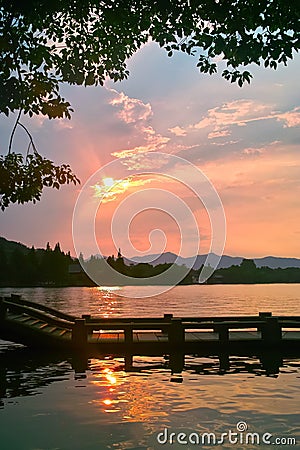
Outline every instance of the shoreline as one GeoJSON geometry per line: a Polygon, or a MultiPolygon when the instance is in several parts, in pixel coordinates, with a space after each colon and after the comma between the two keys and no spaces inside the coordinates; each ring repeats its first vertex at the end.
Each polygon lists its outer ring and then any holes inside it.
{"type": "MultiPolygon", "coordinates": [[[[105,285],[89,284],[52,284],[37,284],[33,285],[27,284],[0,284],[0,289],[12,288],[56,288],[93,287],[100,287],[105,285]]],[[[240,282],[232,282],[228,283],[222,282],[189,283],[179,283],[175,286],[193,286],[200,285],[204,286],[217,285],[223,286],[230,285],[258,285],[295,284],[300,284],[300,282],[291,281],[291,282],[286,281],[282,281],[268,282],[270,281],[262,282],[252,282],[242,281],[240,282]]],[[[142,286],[140,287],[151,286],[158,286],[159,285],[146,284],[128,284],[124,285],[118,284],[108,285],[110,284],[105,284],[106,287],[135,287],[142,286]]],[[[158,284],[161,286],[174,286],[168,284],[158,284]]]]}

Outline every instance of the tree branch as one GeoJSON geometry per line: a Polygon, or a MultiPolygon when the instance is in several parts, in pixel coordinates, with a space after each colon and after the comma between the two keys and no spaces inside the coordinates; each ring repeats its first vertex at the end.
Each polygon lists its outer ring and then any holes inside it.
{"type": "Polygon", "coordinates": [[[12,153],[11,152],[12,145],[14,136],[15,134],[16,128],[19,123],[19,121],[22,111],[22,109],[20,109],[18,114],[17,119],[15,123],[12,131],[10,137],[8,150],[8,154],[12,153]]]}
{"type": "Polygon", "coordinates": [[[32,145],[34,152],[38,154],[38,152],[36,148],[32,137],[29,131],[28,130],[22,123],[18,122],[19,127],[20,126],[24,129],[28,136],[30,140],[30,144],[32,145]]]}

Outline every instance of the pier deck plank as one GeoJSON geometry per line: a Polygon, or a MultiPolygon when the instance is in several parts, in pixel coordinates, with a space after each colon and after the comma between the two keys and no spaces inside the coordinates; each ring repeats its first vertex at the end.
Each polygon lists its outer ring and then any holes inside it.
{"type": "Polygon", "coordinates": [[[298,340],[300,341],[300,332],[294,331],[287,331],[282,333],[282,338],[283,340],[287,339],[298,340]]]}

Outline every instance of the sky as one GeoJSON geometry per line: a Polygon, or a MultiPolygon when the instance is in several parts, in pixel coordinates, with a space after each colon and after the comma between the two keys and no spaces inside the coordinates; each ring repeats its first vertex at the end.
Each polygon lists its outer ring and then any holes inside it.
{"type": "MultiPolygon", "coordinates": [[[[38,204],[11,205],[0,215],[0,235],[8,239],[44,248],[48,240],[53,247],[59,241],[63,250],[75,255],[72,227],[74,209],[79,195],[80,210],[75,210],[75,247],[87,257],[95,250],[92,240],[96,240],[100,254],[115,254],[119,246],[125,256],[171,251],[186,257],[210,251],[213,240],[219,239],[218,231],[210,221],[222,220],[215,211],[222,205],[226,219],[226,238],[224,253],[232,256],[257,257],[268,256],[300,257],[300,154],[299,150],[300,96],[298,76],[300,67],[299,56],[276,71],[255,66],[251,70],[254,77],[251,83],[240,88],[216,75],[200,74],[196,67],[197,60],[189,55],[177,54],[171,58],[154,43],[147,43],[128,62],[130,73],[128,80],[117,83],[107,80],[103,87],[62,86],[62,92],[75,109],[71,119],[51,120],[41,117],[23,118],[22,122],[29,128],[39,153],[59,164],[68,162],[81,181],[81,186],[63,186],[59,191],[46,188],[38,204]],[[215,192],[212,197],[206,199],[203,176],[215,192]]],[[[6,153],[14,117],[0,117],[0,153],[6,153]]],[[[19,129],[14,141],[14,151],[25,153],[28,143],[23,131],[19,129]]]]}

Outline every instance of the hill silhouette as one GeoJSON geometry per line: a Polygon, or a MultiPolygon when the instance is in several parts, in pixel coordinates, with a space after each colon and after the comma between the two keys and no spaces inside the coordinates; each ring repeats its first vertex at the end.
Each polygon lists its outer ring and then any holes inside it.
{"type": "MultiPolygon", "coordinates": [[[[83,269],[101,285],[99,281],[99,274],[104,276],[103,284],[110,285],[120,285],[118,274],[129,276],[128,284],[155,284],[157,275],[164,275],[159,278],[159,284],[171,284],[166,272],[173,266],[176,273],[176,279],[181,280],[179,284],[194,284],[199,282],[199,276],[208,255],[198,255],[193,258],[182,258],[171,252],[167,252],[160,255],[149,255],[144,258],[125,259],[119,252],[117,257],[112,256],[105,258],[107,263],[114,269],[114,275],[107,275],[107,266],[104,261],[104,257],[92,256],[84,262],[82,254],[79,259],[70,256],[70,252],[64,253],[57,242],[53,250],[48,242],[45,249],[30,248],[23,244],[0,237],[0,286],[91,286],[95,285],[83,269]]],[[[273,283],[300,283],[300,259],[292,258],[268,257],[253,259],[223,255],[217,269],[207,281],[206,284],[273,283]]]]}
{"type": "MultiPolygon", "coordinates": [[[[176,264],[180,265],[184,265],[190,268],[197,270],[204,264],[208,254],[199,255],[192,257],[181,257],[171,252],[164,252],[166,253],[147,255],[142,257],[124,258],[126,265],[142,263],[149,263],[153,265],[174,263],[176,260],[176,264]]],[[[300,259],[270,256],[265,256],[267,257],[256,258],[252,258],[257,267],[282,268],[296,267],[300,269],[300,259]]],[[[234,265],[240,265],[245,257],[241,256],[235,257],[227,255],[222,255],[217,268],[228,268],[234,265]]]]}

